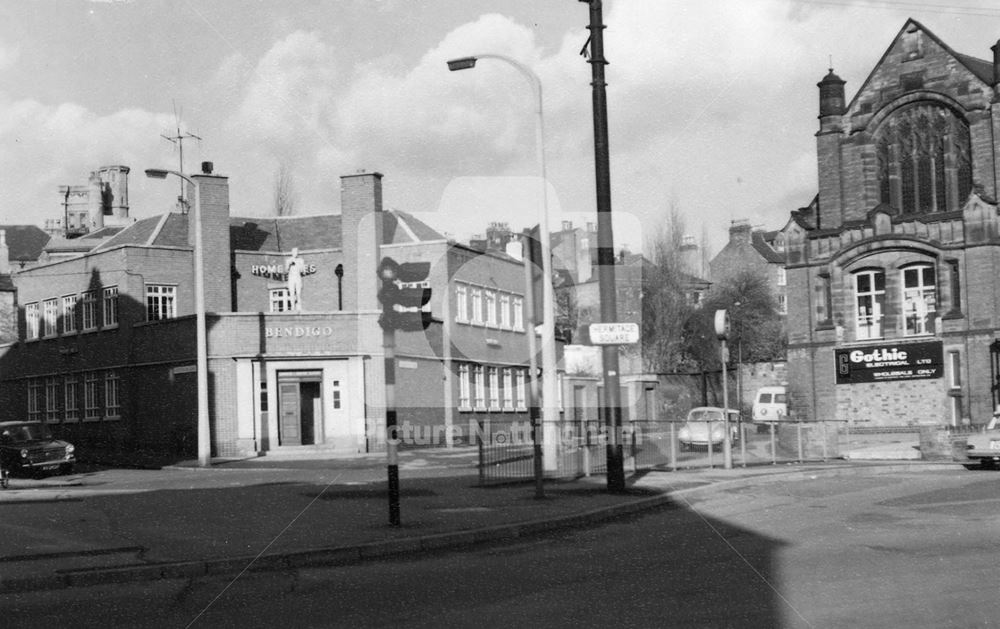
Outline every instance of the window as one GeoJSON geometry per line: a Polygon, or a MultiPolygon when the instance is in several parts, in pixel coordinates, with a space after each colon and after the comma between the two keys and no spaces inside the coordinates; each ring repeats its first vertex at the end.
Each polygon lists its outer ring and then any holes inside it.
{"type": "Polygon", "coordinates": [[[513,329],[516,331],[524,331],[523,297],[519,296],[512,296],[513,318],[513,329]]]}
{"type": "Polygon", "coordinates": [[[332,380],[332,397],[333,409],[338,410],[342,408],[342,395],[341,380],[332,380]]]}
{"type": "Polygon", "coordinates": [[[500,327],[503,329],[511,329],[511,295],[506,293],[500,293],[500,327]]]}
{"type": "Polygon", "coordinates": [[[60,383],[58,377],[48,377],[45,381],[45,420],[48,422],[59,422],[59,400],[61,396],[60,383]]]}
{"type": "Polygon", "coordinates": [[[77,329],[76,313],[77,313],[77,295],[70,295],[62,297],[62,311],[63,329],[64,333],[75,333],[77,329]]]}
{"type": "Polygon", "coordinates": [[[484,323],[483,316],[483,300],[482,289],[474,287],[471,289],[472,315],[471,320],[473,324],[481,325],[484,323]]]}
{"type": "Polygon", "coordinates": [[[935,286],[935,270],[933,265],[919,265],[903,269],[903,313],[905,325],[904,334],[909,335],[932,334],[935,330],[936,295],[935,286]]]}
{"type": "Polygon", "coordinates": [[[66,421],[79,421],[78,391],[78,378],[74,375],[70,375],[65,377],[64,384],[64,417],[66,421]]]}
{"type": "Polygon", "coordinates": [[[778,310],[779,314],[787,314],[787,296],[782,293],[777,295],[778,310]]]}
{"type": "Polygon", "coordinates": [[[112,327],[118,325],[118,288],[115,286],[103,288],[103,323],[104,327],[112,327]]]}
{"type": "Polygon", "coordinates": [[[97,420],[100,416],[100,410],[98,406],[98,376],[96,372],[87,372],[84,376],[84,385],[85,419],[90,420],[97,420]]]}
{"type": "Polygon", "coordinates": [[[490,402],[489,406],[491,410],[500,410],[500,385],[498,368],[494,367],[488,367],[487,370],[488,374],[489,398],[490,402]]]}
{"type": "Polygon", "coordinates": [[[777,267],[777,286],[787,286],[787,272],[785,267],[777,267]]]}
{"type": "Polygon", "coordinates": [[[471,399],[471,379],[470,366],[467,364],[458,364],[459,388],[459,408],[467,410],[472,408],[471,399]]]}
{"type": "Polygon", "coordinates": [[[158,321],[168,319],[176,318],[176,286],[160,285],[146,285],[146,294],[147,321],[158,321]]]}
{"type": "Polygon", "coordinates": [[[469,321],[468,310],[468,287],[464,284],[456,283],[455,288],[456,322],[462,323],[466,323],[469,321]]]}
{"type": "Polygon", "coordinates": [[[58,302],[55,298],[43,301],[43,309],[44,337],[56,336],[58,332],[58,302]]]}
{"type": "Polygon", "coordinates": [[[497,293],[492,290],[486,290],[485,293],[486,321],[486,325],[489,327],[497,327],[497,293]]]}
{"type": "Polygon", "coordinates": [[[98,327],[97,308],[97,299],[96,292],[92,291],[83,293],[82,300],[82,320],[83,330],[93,330],[98,327]]]}
{"type": "Polygon", "coordinates": [[[525,387],[527,370],[523,369],[518,369],[515,371],[516,387],[516,408],[519,410],[524,410],[527,408],[526,401],[526,391],[525,387]]]}
{"type": "Polygon", "coordinates": [[[269,290],[269,312],[286,312],[291,310],[291,299],[287,288],[277,288],[269,290]]]}
{"type": "Polygon", "coordinates": [[[29,420],[37,421],[41,419],[42,397],[44,392],[41,380],[37,379],[31,379],[28,383],[27,415],[29,420]]]}
{"type": "Polygon", "coordinates": [[[474,403],[477,410],[486,410],[486,394],[485,390],[486,384],[484,376],[484,368],[480,365],[475,365],[473,369],[475,397],[474,403]]]}
{"type": "Polygon", "coordinates": [[[40,335],[40,330],[39,325],[40,321],[39,314],[39,305],[38,302],[26,304],[25,307],[26,336],[27,340],[38,339],[40,335]]]}
{"type": "Polygon", "coordinates": [[[918,103],[894,114],[881,125],[874,137],[879,185],[880,200],[904,213],[926,213],[958,210],[972,189],[971,146],[968,125],[949,109],[935,104],[918,103]]]}
{"type": "Polygon", "coordinates": [[[857,339],[873,339],[882,337],[882,320],[885,302],[885,278],[882,270],[871,270],[855,273],[856,319],[857,339]]]}
{"type": "Polygon", "coordinates": [[[505,367],[502,374],[503,382],[503,406],[504,410],[514,410],[514,404],[513,373],[511,368],[505,367]]]}
{"type": "Polygon", "coordinates": [[[120,417],[120,402],[119,398],[120,382],[120,378],[116,370],[110,370],[105,373],[104,387],[105,389],[105,416],[111,418],[120,417]]]}
{"type": "Polygon", "coordinates": [[[962,384],[961,369],[960,352],[956,351],[950,351],[948,354],[949,358],[950,374],[950,387],[954,389],[961,388],[962,384]]]}

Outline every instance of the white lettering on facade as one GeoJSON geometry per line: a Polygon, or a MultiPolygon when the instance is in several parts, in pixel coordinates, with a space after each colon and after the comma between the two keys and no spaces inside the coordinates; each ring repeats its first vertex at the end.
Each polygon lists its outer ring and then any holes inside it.
{"type": "MultiPolygon", "coordinates": [[[[284,281],[287,279],[285,265],[283,264],[255,264],[250,267],[251,275],[284,281]]],[[[313,274],[317,272],[317,267],[313,264],[307,264],[303,266],[301,273],[303,276],[313,274]]]]}
{"type": "Polygon", "coordinates": [[[301,326],[294,326],[290,327],[265,327],[265,338],[284,338],[289,337],[293,338],[329,336],[333,336],[333,328],[330,326],[315,326],[311,327],[301,326]]]}
{"type": "Polygon", "coordinates": [[[877,349],[867,354],[861,350],[853,350],[849,356],[852,363],[869,363],[873,366],[880,366],[901,365],[905,364],[908,356],[907,351],[901,351],[896,348],[888,349],[877,349]]]}

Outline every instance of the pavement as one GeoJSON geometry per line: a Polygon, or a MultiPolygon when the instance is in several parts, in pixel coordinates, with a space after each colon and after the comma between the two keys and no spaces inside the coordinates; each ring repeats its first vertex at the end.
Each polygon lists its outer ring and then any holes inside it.
{"type": "Polygon", "coordinates": [[[408,450],[400,453],[400,525],[389,525],[385,456],[364,456],[350,459],[310,457],[264,457],[241,460],[216,460],[207,469],[190,462],[147,470],[81,467],[75,475],[11,479],[10,489],[0,491],[0,593],[54,589],[120,582],[241,574],[246,571],[287,570],[327,565],[346,565],[400,555],[443,552],[476,544],[500,543],[522,537],[592,525],[687,501],[692,493],[716,490],[740,484],[809,478],[819,474],[857,474],[875,471],[955,469],[958,463],[913,461],[852,462],[841,461],[744,467],[646,471],[629,476],[625,493],[608,493],[605,476],[545,481],[541,498],[532,482],[480,487],[475,448],[408,450]]]}

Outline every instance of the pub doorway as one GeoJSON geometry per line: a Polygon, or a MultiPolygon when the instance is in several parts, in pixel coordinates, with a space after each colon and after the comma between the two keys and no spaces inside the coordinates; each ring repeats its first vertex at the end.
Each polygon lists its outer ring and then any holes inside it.
{"type": "Polygon", "coordinates": [[[323,428],[322,397],[322,371],[278,371],[279,436],[279,445],[286,446],[315,445],[322,442],[323,428]]]}

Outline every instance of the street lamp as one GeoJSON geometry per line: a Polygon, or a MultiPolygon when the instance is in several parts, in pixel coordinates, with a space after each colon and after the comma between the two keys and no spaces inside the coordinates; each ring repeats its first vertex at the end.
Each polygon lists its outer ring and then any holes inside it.
{"type": "MultiPolygon", "coordinates": [[[[530,82],[536,102],[536,151],[537,163],[540,173],[541,198],[539,235],[542,261],[543,282],[542,367],[543,375],[543,430],[546,456],[546,469],[555,469],[557,465],[556,449],[558,414],[557,401],[558,397],[557,366],[555,345],[554,292],[552,281],[552,266],[550,250],[549,217],[547,199],[547,188],[544,141],[542,85],[540,79],[530,68],[511,58],[496,54],[480,54],[451,60],[447,62],[449,70],[455,71],[475,68],[478,59],[495,59],[511,65],[530,82]]],[[[533,373],[532,378],[538,377],[533,373]]]]}
{"type": "Polygon", "coordinates": [[[166,179],[167,175],[174,175],[191,184],[195,190],[194,213],[195,226],[194,259],[194,268],[196,324],[197,384],[198,409],[197,414],[198,442],[198,459],[200,467],[208,467],[211,463],[211,438],[209,418],[208,391],[206,319],[204,297],[204,277],[201,198],[199,182],[177,171],[160,169],[148,169],[144,171],[148,178],[166,179]]]}

